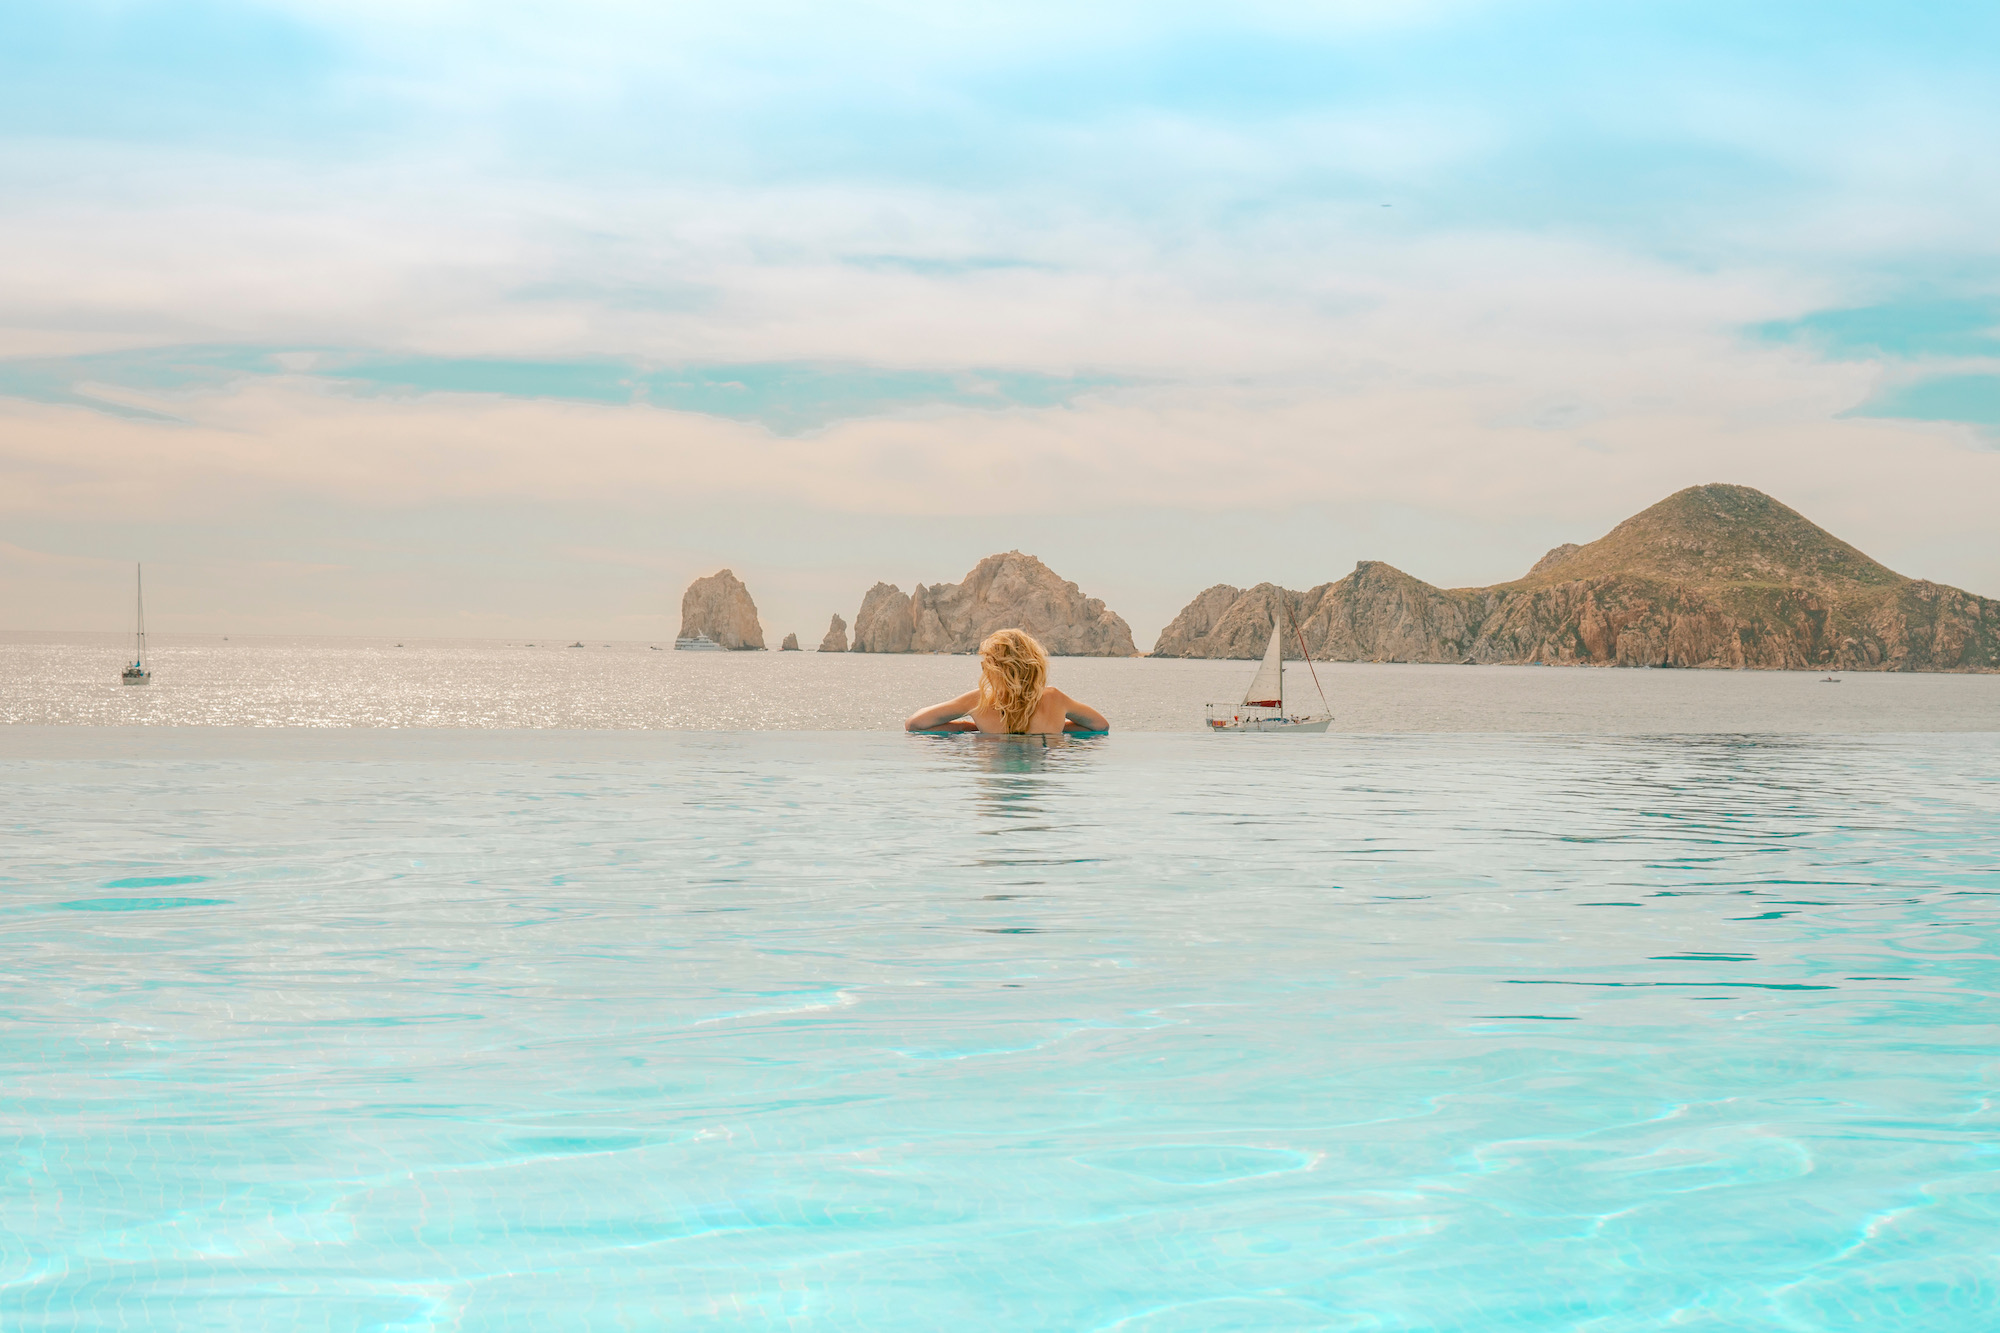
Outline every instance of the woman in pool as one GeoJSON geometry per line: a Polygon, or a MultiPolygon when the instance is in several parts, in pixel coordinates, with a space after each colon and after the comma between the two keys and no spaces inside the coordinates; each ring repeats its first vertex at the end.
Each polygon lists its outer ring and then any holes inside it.
{"type": "Polygon", "coordinates": [[[1109,723],[1102,713],[1047,685],[1049,665],[1047,654],[1034,638],[1020,629],[1010,628],[993,632],[980,646],[980,682],[978,687],[952,700],[920,710],[905,721],[907,731],[950,731],[1001,734],[1053,734],[1068,731],[1108,731],[1109,723]]]}

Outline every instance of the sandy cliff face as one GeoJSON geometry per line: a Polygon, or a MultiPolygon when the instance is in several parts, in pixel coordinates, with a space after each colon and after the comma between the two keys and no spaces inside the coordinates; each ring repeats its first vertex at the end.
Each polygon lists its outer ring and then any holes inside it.
{"type": "Polygon", "coordinates": [[[1152,655],[1182,657],[1256,658],[1263,655],[1277,608],[1282,601],[1288,621],[1297,619],[1299,594],[1289,593],[1267,582],[1247,591],[1218,583],[1199,594],[1160,635],[1152,655]]]}
{"type": "Polygon", "coordinates": [[[847,625],[837,613],[831,617],[829,628],[820,645],[818,651],[823,652],[848,652],[847,625]]]}
{"type": "Polygon", "coordinates": [[[1243,591],[1220,584],[1201,593],[1162,634],[1154,652],[1160,656],[1254,657],[1260,654],[1280,602],[1315,657],[1354,661],[1468,662],[1866,670],[2000,670],[2000,602],[1896,574],[1764,494],[1743,486],[1692,487],[1631,518],[1595,543],[1556,547],[1517,582],[1479,589],[1439,589],[1383,564],[1365,561],[1341,581],[1296,594],[1267,584],[1243,591]]]}
{"type": "Polygon", "coordinates": [[[1613,576],[1542,589],[1517,591],[1501,599],[1470,654],[1476,661],[1645,666],[1866,670],[1985,671],[2000,669],[2000,602],[1928,582],[1908,580],[1900,587],[1857,593],[1806,587],[1753,587],[1717,590],[1667,584],[1637,576],[1613,576]]]}
{"type": "Polygon", "coordinates": [[[1129,625],[1099,599],[1086,597],[1074,583],[1063,580],[1038,559],[1015,551],[984,558],[959,584],[920,585],[906,598],[895,585],[878,584],[867,594],[855,623],[855,652],[973,652],[987,635],[1000,628],[1018,627],[1035,636],[1050,653],[1059,655],[1136,656],[1129,625]]]}
{"type": "Polygon", "coordinates": [[[1301,639],[1315,657],[1337,660],[1412,661],[1457,661],[1463,658],[1473,612],[1460,594],[1437,589],[1381,562],[1362,562],[1348,578],[1298,593],[1265,583],[1244,591],[1220,584],[1205,591],[1162,633],[1154,656],[1255,658],[1263,654],[1276,612],[1282,607],[1290,633],[1285,643],[1286,657],[1299,658],[1301,639]]]}
{"type": "Polygon", "coordinates": [[[704,634],[724,647],[733,650],[762,650],[765,646],[756,607],[745,585],[727,568],[713,575],[695,580],[683,594],[681,638],[704,634]]]}
{"type": "Polygon", "coordinates": [[[911,600],[895,585],[877,582],[865,596],[854,625],[853,652],[897,653],[909,651],[913,629],[910,611],[911,600]]]}
{"type": "Polygon", "coordinates": [[[1302,619],[1302,632],[1315,654],[1343,660],[1430,662],[1462,660],[1477,614],[1461,594],[1440,590],[1382,562],[1361,562],[1348,577],[1324,588],[1302,619]]]}

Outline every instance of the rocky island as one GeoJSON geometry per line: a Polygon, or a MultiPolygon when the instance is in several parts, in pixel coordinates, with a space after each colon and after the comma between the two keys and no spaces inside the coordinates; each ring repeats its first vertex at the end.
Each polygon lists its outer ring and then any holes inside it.
{"type": "Polygon", "coordinates": [[[1594,543],[1556,546],[1520,580],[1484,588],[1440,589],[1380,562],[1363,561],[1345,578],[1300,593],[1265,583],[1246,590],[1219,584],[1200,593],[1160,635],[1153,656],[1251,659],[1261,654],[1280,605],[1315,657],[1346,661],[1510,663],[1827,670],[2000,671],[2000,601],[1895,573],[1764,493],[1744,486],[1714,484],[1688,488],[1630,518],[1594,543]]]}
{"type": "Polygon", "coordinates": [[[958,584],[919,585],[907,596],[895,584],[877,583],[866,595],[855,621],[852,651],[877,653],[974,652],[985,636],[1002,627],[1020,627],[1036,637],[1051,654],[1078,656],[1138,656],[1128,624],[1099,599],[1086,597],[1075,583],[1063,580],[1036,557],[1013,551],[986,557],[958,584]]]}
{"type": "Polygon", "coordinates": [[[848,652],[847,624],[837,613],[831,617],[829,628],[820,645],[818,651],[823,652],[848,652]]]}
{"type": "Polygon", "coordinates": [[[745,585],[727,568],[715,574],[694,580],[684,593],[679,637],[685,640],[703,634],[727,650],[763,650],[765,646],[756,607],[745,585]]]}

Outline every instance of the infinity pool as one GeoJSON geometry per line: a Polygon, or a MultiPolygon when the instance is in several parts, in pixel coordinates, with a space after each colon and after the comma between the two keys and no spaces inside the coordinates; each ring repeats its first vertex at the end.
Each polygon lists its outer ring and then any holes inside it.
{"type": "Polygon", "coordinates": [[[1993,1029],[2000,855],[2000,737],[1615,739],[1116,736],[1052,747],[880,734],[134,734],[21,730],[0,762],[6,1190],[0,1194],[0,1325],[10,1329],[921,1329],[1812,1330],[1986,1332],[2000,1307],[2000,1059],[1993,1029]]]}

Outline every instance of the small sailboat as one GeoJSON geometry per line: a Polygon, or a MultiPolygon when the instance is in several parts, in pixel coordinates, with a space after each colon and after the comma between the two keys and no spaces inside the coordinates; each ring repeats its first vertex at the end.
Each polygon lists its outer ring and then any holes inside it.
{"type": "Polygon", "coordinates": [[[1301,635],[1298,642],[1320,698],[1321,711],[1315,714],[1287,712],[1284,702],[1284,672],[1280,623],[1275,619],[1267,650],[1239,705],[1208,705],[1208,726],[1215,732],[1261,732],[1303,734],[1325,733],[1333,719],[1301,635]]]}
{"type": "Polygon", "coordinates": [[[135,654],[132,663],[124,669],[121,678],[123,685],[143,685],[150,682],[151,673],[145,662],[146,636],[143,603],[143,575],[142,566],[135,566],[136,617],[135,654]]]}

